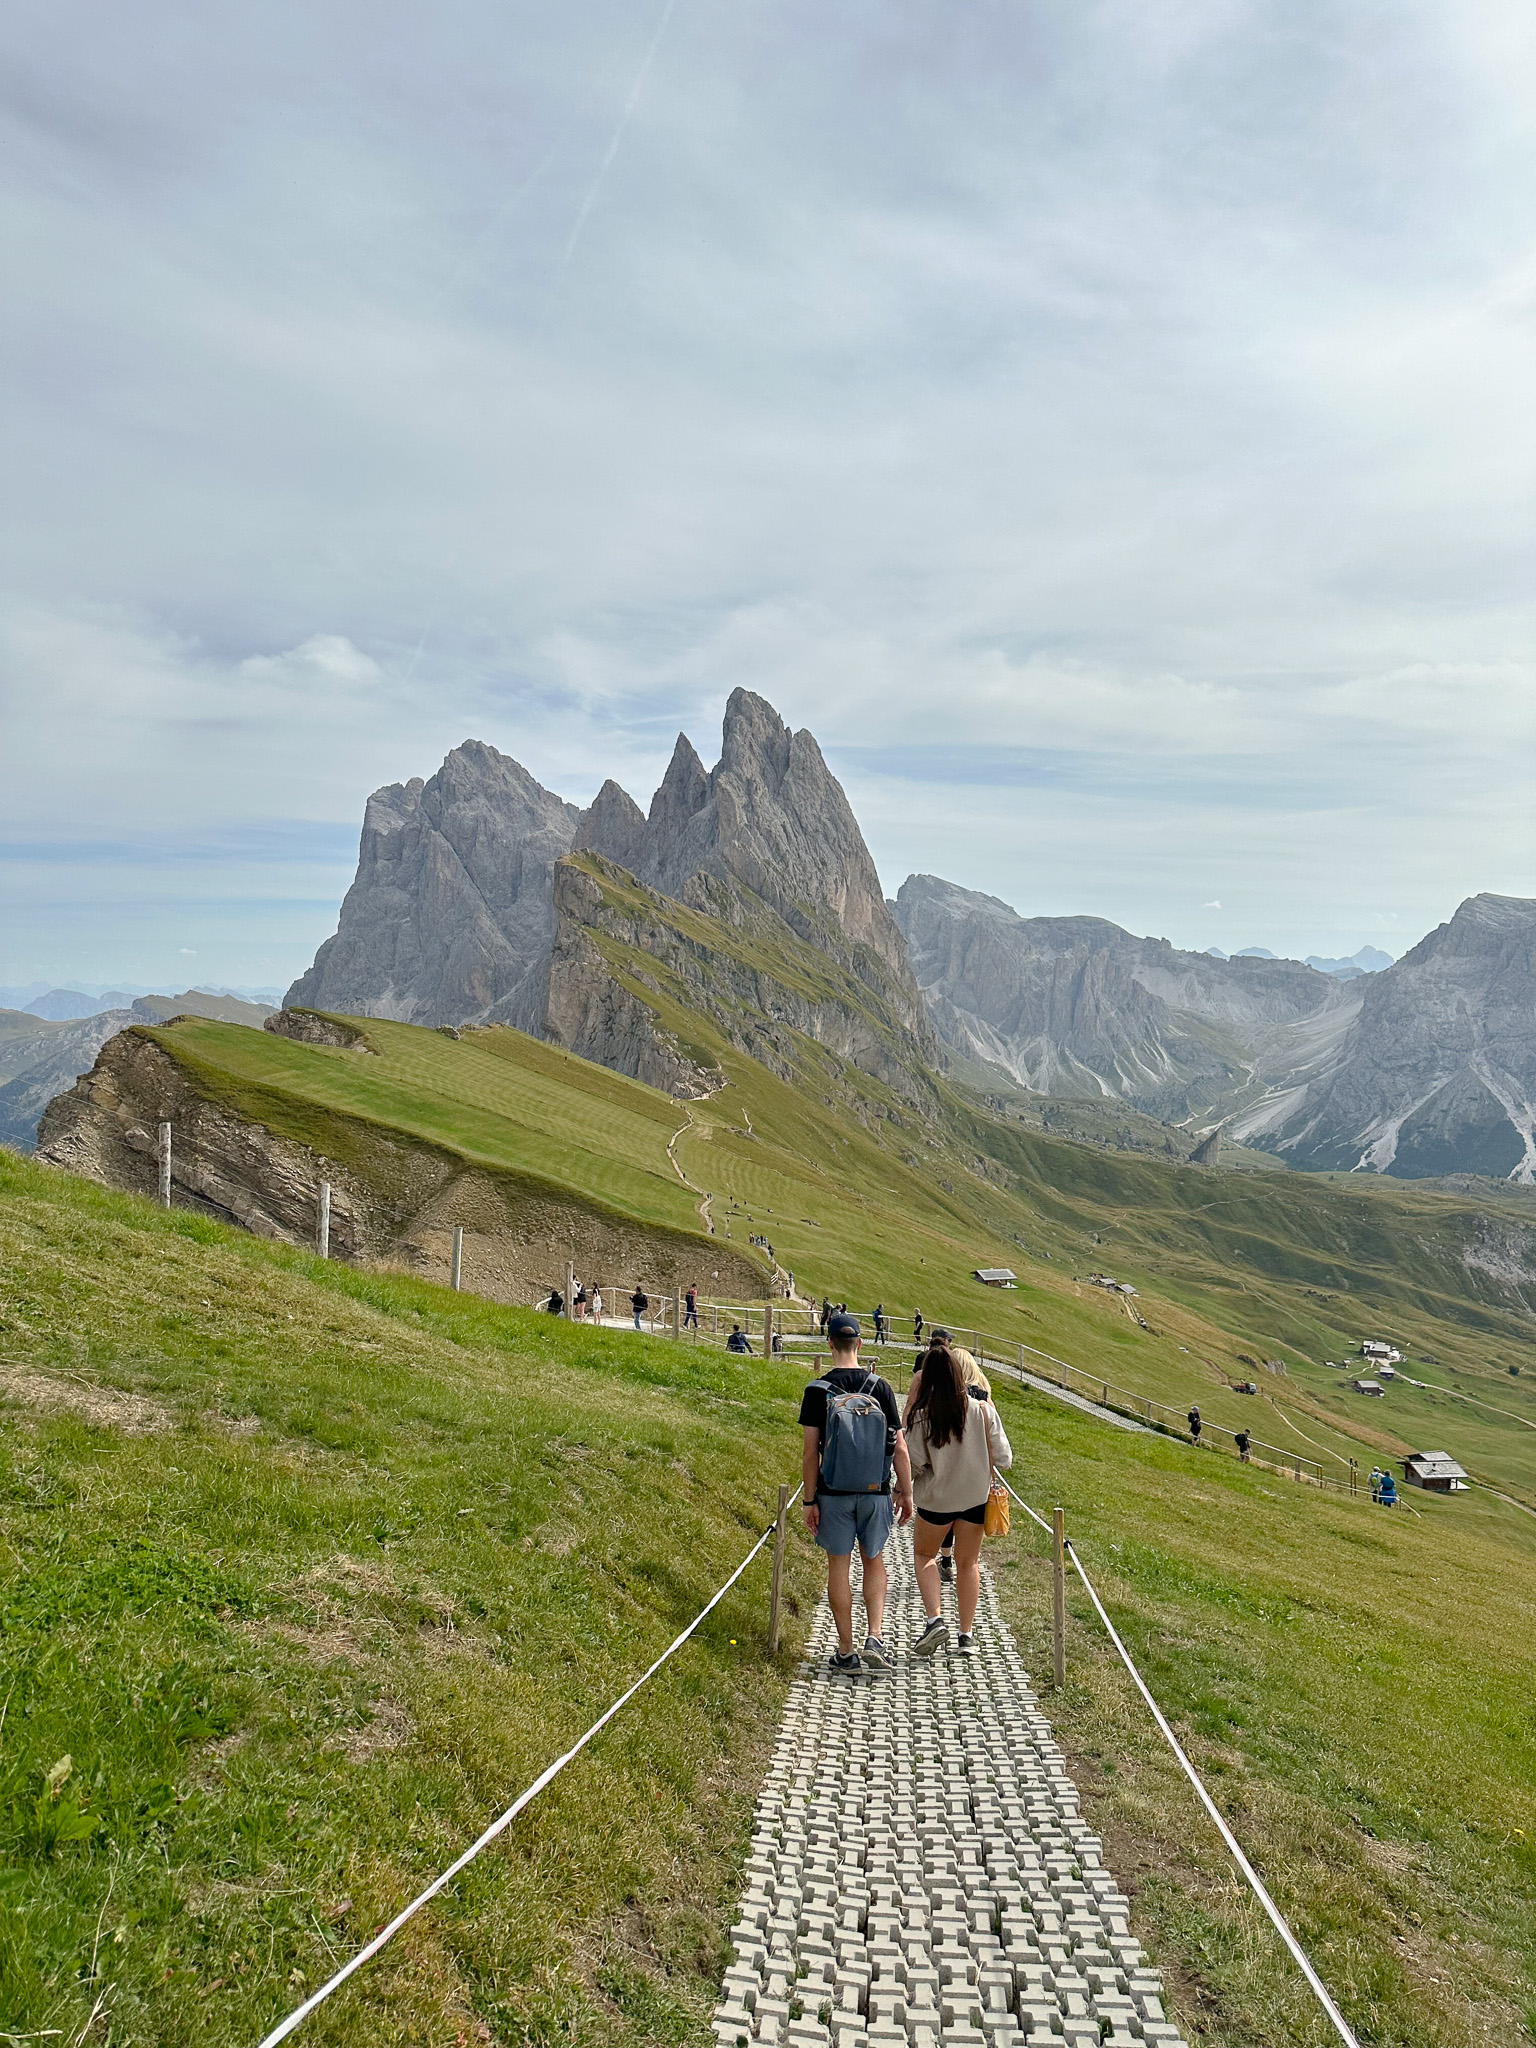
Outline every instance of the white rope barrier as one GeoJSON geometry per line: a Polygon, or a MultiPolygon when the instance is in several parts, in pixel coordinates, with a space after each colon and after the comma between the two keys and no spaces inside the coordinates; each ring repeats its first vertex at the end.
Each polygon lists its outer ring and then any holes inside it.
{"type": "MultiPolygon", "coordinates": [[[[693,1634],[745,1572],[775,1532],[777,1521],[764,1531],[745,1558],[704,1607],[629,1689],[613,1702],[579,1739],[540,1774],[496,1820],[440,1875],[358,1951],[336,1973],[262,2039],[258,2048],[272,2048],[289,2037],[314,2010],[388,1943],[396,1933],[507,1828],[543,1789],[577,1756],[693,1634]]],[[[804,1489],[797,1487],[789,1506],[804,1489]]]]}
{"type": "MultiPolygon", "coordinates": [[[[1180,1765],[1237,1864],[1281,1938],[1347,2048],[1360,2048],[1355,2036],[1196,1772],[1112,1623],[1070,1540],[1066,1541],[1065,1549],[1110,1639],[1180,1765]]],[[[1004,1479],[1004,1484],[1011,1497],[1049,1534],[1051,1528],[1004,1479]]]]}

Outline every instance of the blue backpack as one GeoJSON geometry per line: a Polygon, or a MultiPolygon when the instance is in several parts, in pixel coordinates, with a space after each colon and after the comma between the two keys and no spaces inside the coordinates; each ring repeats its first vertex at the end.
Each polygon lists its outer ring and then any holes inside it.
{"type": "Polygon", "coordinates": [[[826,1379],[811,1383],[827,1393],[827,1411],[823,1430],[818,1492],[852,1494],[883,1491],[890,1479],[887,1456],[888,1418],[874,1390],[879,1383],[877,1375],[869,1373],[862,1388],[852,1391],[833,1390],[826,1379]]]}

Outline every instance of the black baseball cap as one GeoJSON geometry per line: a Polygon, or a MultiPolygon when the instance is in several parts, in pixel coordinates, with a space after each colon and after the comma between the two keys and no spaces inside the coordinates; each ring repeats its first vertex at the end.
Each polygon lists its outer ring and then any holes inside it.
{"type": "Polygon", "coordinates": [[[856,1339],[861,1336],[860,1323],[855,1315],[845,1312],[839,1312],[829,1318],[826,1328],[827,1338],[831,1341],[856,1339]]]}

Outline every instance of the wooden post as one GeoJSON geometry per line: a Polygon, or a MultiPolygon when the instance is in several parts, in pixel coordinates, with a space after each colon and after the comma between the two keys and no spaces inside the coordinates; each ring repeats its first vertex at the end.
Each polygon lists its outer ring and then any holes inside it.
{"type": "Polygon", "coordinates": [[[1296,1454],[1294,1467],[1295,1479],[1299,1483],[1301,1476],[1301,1459],[1300,1454],[1296,1454]]]}
{"type": "Polygon", "coordinates": [[[574,1262],[568,1260],[566,1272],[565,1307],[565,1319],[569,1321],[574,1319],[574,1297],[575,1285],[574,1262]]]}
{"type": "Polygon", "coordinates": [[[330,1233],[332,1188],[328,1180],[320,1184],[317,1232],[317,1251],[320,1259],[328,1259],[330,1233]]]}
{"type": "Polygon", "coordinates": [[[171,1205],[171,1123],[163,1120],[158,1126],[158,1195],[160,1207],[168,1209],[171,1205]]]}
{"type": "Polygon", "coordinates": [[[1017,1346],[1017,1369],[1022,1374],[1024,1370],[1024,1346],[1020,1342],[1017,1346]]]}
{"type": "Polygon", "coordinates": [[[1143,1402],[1146,1422],[1150,1426],[1152,1419],[1152,1404],[1150,1398],[1145,1398],[1143,1402]]]}
{"type": "Polygon", "coordinates": [[[1102,1405],[1108,1407],[1108,1388],[1107,1383],[1102,1383],[1102,1405]]]}
{"type": "Polygon", "coordinates": [[[764,1324],[763,1354],[766,1359],[772,1355],[773,1324],[773,1307],[770,1303],[765,1305],[763,1312],[764,1324]]]}
{"type": "Polygon", "coordinates": [[[778,1501],[770,1591],[769,1640],[770,1654],[776,1654],[779,1644],[782,1575],[786,1536],[787,1509],[790,1490],[786,1482],[778,1486],[778,1501]]]}
{"type": "Polygon", "coordinates": [[[1053,1508],[1052,1525],[1053,1547],[1053,1676],[1055,1689],[1060,1690],[1065,1686],[1065,1557],[1064,1512],[1060,1506],[1053,1508]]]}
{"type": "Polygon", "coordinates": [[[680,1340],[682,1333],[682,1292],[680,1287],[674,1290],[673,1306],[674,1324],[673,1333],[674,1339],[680,1340]]]}
{"type": "Polygon", "coordinates": [[[452,1239],[450,1285],[453,1291],[461,1291],[462,1275],[463,1226],[453,1226],[452,1239]]]}

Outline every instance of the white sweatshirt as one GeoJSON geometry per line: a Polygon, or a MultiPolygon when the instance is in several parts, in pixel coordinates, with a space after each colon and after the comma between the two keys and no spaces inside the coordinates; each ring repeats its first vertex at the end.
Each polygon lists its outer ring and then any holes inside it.
{"type": "Polygon", "coordinates": [[[906,1432],[913,1474],[915,1505],[934,1513],[958,1513],[983,1505],[990,1490],[992,1469],[1009,1470],[1013,1460],[1012,1450],[995,1406],[989,1401],[976,1401],[967,1396],[966,1423],[963,1435],[937,1448],[928,1443],[925,1412],[915,1414],[906,1432]]]}

